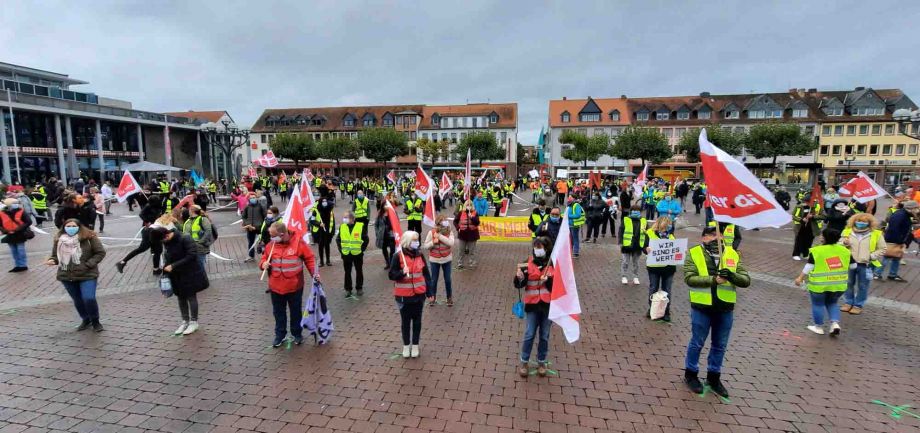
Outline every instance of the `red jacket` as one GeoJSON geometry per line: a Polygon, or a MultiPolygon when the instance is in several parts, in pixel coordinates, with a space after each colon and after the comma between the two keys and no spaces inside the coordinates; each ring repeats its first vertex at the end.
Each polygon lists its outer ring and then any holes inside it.
{"type": "Polygon", "coordinates": [[[315,257],[309,245],[304,242],[299,234],[292,232],[290,240],[286,243],[270,242],[265,248],[259,266],[269,260],[270,265],[268,286],[271,291],[278,294],[284,294],[293,293],[303,289],[305,284],[304,267],[312,277],[315,267],[315,257]]]}

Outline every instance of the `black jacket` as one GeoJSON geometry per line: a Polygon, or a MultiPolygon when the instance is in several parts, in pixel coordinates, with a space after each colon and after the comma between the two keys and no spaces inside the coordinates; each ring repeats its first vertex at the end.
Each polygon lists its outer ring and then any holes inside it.
{"type": "MultiPolygon", "coordinates": [[[[388,278],[392,281],[402,280],[406,276],[402,269],[403,269],[403,264],[399,253],[394,253],[390,260],[390,267],[388,273],[388,278]]],[[[428,264],[421,252],[417,250],[413,253],[403,248],[402,253],[409,257],[413,258],[417,256],[420,256],[425,264],[423,267],[423,274],[426,287],[430,286],[431,277],[428,264]]],[[[396,298],[405,302],[423,302],[426,296],[425,294],[419,294],[412,297],[398,297],[396,298]]]]}
{"type": "Polygon", "coordinates": [[[167,274],[170,280],[173,292],[178,296],[183,297],[190,296],[209,287],[209,282],[205,271],[200,264],[197,257],[197,248],[194,241],[189,236],[176,231],[172,239],[163,243],[165,258],[164,266],[171,265],[173,270],[167,274]]]}

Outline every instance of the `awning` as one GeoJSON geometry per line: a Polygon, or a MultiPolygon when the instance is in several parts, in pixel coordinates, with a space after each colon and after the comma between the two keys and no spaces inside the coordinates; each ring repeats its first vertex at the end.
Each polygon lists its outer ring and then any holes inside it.
{"type": "Polygon", "coordinates": [[[184,169],[165,165],[146,161],[129,164],[123,167],[125,170],[133,172],[165,172],[182,171],[186,169],[184,169]]]}

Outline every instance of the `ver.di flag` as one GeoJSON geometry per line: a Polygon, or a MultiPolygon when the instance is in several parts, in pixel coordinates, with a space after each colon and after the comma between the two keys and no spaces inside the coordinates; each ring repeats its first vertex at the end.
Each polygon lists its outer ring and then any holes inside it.
{"type": "Polygon", "coordinates": [[[399,218],[392,203],[387,199],[385,203],[385,208],[387,213],[387,217],[389,222],[390,228],[393,234],[395,245],[395,252],[401,252],[401,246],[400,242],[401,240],[402,231],[399,218]]]}
{"type": "Polygon", "coordinates": [[[646,163],[642,171],[634,181],[633,183],[634,195],[634,200],[638,199],[642,196],[643,192],[643,188],[646,184],[648,179],[648,163],[646,163]]]}
{"type": "Polygon", "coordinates": [[[447,194],[452,190],[453,186],[452,182],[446,171],[442,173],[442,177],[441,182],[439,186],[439,194],[442,200],[445,196],[447,194]]]}
{"type": "Polygon", "coordinates": [[[471,149],[469,146],[468,149],[465,166],[464,181],[463,188],[464,186],[464,200],[470,200],[471,176],[471,149]]]}
{"type": "Polygon", "coordinates": [[[571,344],[580,339],[580,317],[581,311],[580,304],[572,259],[572,251],[567,208],[566,210],[559,231],[556,244],[552,250],[551,258],[554,268],[553,282],[551,295],[550,308],[548,318],[561,327],[567,341],[571,344]]]}
{"type": "Polygon", "coordinates": [[[116,198],[119,203],[126,201],[129,196],[141,192],[142,188],[130,172],[127,169],[124,173],[122,178],[116,191],[116,198]]]}
{"type": "Polygon", "coordinates": [[[731,223],[745,228],[778,227],[791,222],[791,216],[778,204],[770,191],[741,162],[708,141],[705,127],[699,135],[700,156],[708,190],[709,203],[716,221],[731,223]]]}
{"type": "Polygon", "coordinates": [[[420,198],[424,200],[428,200],[432,197],[431,192],[434,188],[434,182],[425,172],[420,165],[416,167],[415,178],[415,194],[420,198]]]}
{"type": "Polygon", "coordinates": [[[854,199],[860,203],[866,203],[874,199],[886,196],[887,192],[867,175],[860,170],[856,176],[840,188],[841,194],[851,195],[854,199]]]}

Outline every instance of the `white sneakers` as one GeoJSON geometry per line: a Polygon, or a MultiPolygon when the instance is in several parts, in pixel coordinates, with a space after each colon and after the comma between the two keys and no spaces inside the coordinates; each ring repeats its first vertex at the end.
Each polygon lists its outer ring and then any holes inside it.
{"type": "Polygon", "coordinates": [[[807,329],[819,335],[824,335],[825,333],[823,326],[817,325],[809,325],[808,324],[807,329]]]}
{"type": "Polygon", "coordinates": [[[793,260],[797,261],[801,261],[803,259],[800,256],[796,255],[797,256],[793,256],[793,260]]]}
{"type": "Polygon", "coordinates": [[[176,335],[188,335],[196,332],[199,328],[197,321],[187,322],[183,321],[173,334],[176,335]]]}
{"type": "Polygon", "coordinates": [[[635,285],[639,285],[640,283],[640,281],[638,277],[634,277],[633,280],[633,284],[635,285]]]}
{"type": "Polygon", "coordinates": [[[623,277],[622,276],[621,283],[625,285],[628,284],[628,280],[627,277],[623,277]]]}
{"type": "Polygon", "coordinates": [[[411,348],[411,357],[414,358],[418,358],[420,354],[419,349],[419,345],[412,345],[411,348]]]}
{"type": "Polygon", "coordinates": [[[832,322],[830,329],[830,335],[832,336],[836,336],[840,334],[841,330],[841,328],[838,322],[832,322]]]}
{"type": "Polygon", "coordinates": [[[419,350],[419,345],[403,345],[402,356],[404,358],[418,358],[420,353],[419,350]]]}
{"type": "Polygon", "coordinates": [[[198,330],[199,326],[197,321],[190,321],[187,327],[182,334],[185,335],[189,335],[193,333],[198,330]]]}
{"type": "Polygon", "coordinates": [[[404,347],[403,345],[402,356],[404,358],[409,358],[410,356],[410,347],[412,346],[406,345],[404,347]]]}

